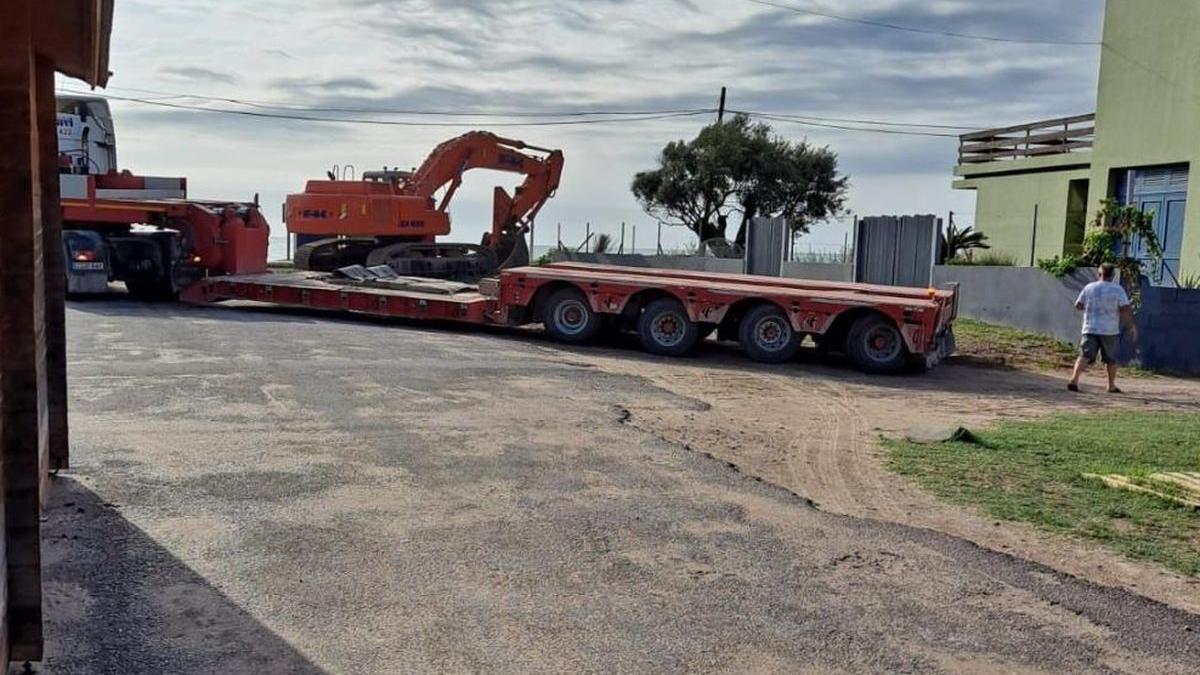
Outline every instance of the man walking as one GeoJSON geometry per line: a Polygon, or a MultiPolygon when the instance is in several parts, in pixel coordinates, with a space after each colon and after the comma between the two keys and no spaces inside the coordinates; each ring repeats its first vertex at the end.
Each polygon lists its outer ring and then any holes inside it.
{"type": "Polygon", "coordinates": [[[1107,368],[1108,393],[1122,393],[1115,383],[1118,370],[1118,354],[1122,324],[1127,325],[1132,336],[1136,339],[1136,331],[1130,299],[1121,285],[1115,282],[1116,269],[1112,264],[1106,263],[1099,268],[1099,279],[1084,288],[1075,304],[1076,309],[1084,312],[1080,355],[1076,362],[1072,379],[1068,386],[1069,391],[1078,392],[1080,379],[1087,367],[1100,358],[1107,368]]]}

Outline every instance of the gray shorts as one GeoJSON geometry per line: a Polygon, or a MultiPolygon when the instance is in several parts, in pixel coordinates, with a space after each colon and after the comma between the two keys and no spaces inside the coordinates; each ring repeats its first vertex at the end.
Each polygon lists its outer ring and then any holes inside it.
{"type": "Polygon", "coordinates": [[[1106,364],[1117,364],[1120,341],[1120,335],[1106,335],[1085,334],[1081,343],[1080,354],[1089,364],[1094,364],[1098,357],[1106,364]]]}

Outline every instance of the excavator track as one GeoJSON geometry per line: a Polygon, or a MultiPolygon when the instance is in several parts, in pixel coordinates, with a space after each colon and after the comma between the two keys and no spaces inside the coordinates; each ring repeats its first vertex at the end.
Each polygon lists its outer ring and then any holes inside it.
{"type": "Polygon", "coordinates": [[[397,243],[374,249],[366,258],[365,266],[387,265],[402,276],[463,280],[478,279],[495,273],[499,268],[499,262],[494,251],[479,245],[454,243],[397,243]]]}
{"type": "Polygon", "coordinates": [[[312,242],[298,247],[293,255],[293,263],[296,269],[305,271],[328,272],[354,264],[365,264],[370,254],[380,246],[375,238],[330,238],[312,242]]]}

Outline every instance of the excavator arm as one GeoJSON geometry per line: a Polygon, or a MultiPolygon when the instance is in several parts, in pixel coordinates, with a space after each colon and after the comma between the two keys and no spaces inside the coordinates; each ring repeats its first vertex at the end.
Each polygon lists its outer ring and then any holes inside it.
{"type": "Polygon", "coordinates": [[[558,189],[564,163],[563,152],[530,145],[518,140],[508,139],[487,132],[475,131],[445,142],[435,149],[404,185],[403,191],[408,194],[431,197],[445,187],[445,193],[436,209],[444,213],[461,184],[464,172],[473,169],[489,169],[525,175],[525,180],[512,197],[501,187],[496,187],[491,237],[496,242],[523,233],[540,210],[558,189]]]}

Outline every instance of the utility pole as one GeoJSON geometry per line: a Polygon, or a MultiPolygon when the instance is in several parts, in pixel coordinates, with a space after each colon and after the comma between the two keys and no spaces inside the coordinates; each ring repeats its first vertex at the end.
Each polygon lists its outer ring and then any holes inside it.
{"type": "Polygon", "coordinates": [[[718,124],[722,124],[724,119],[726,106],[727,88],[723,86],[721,89],[718,113],[718,124]]]}

